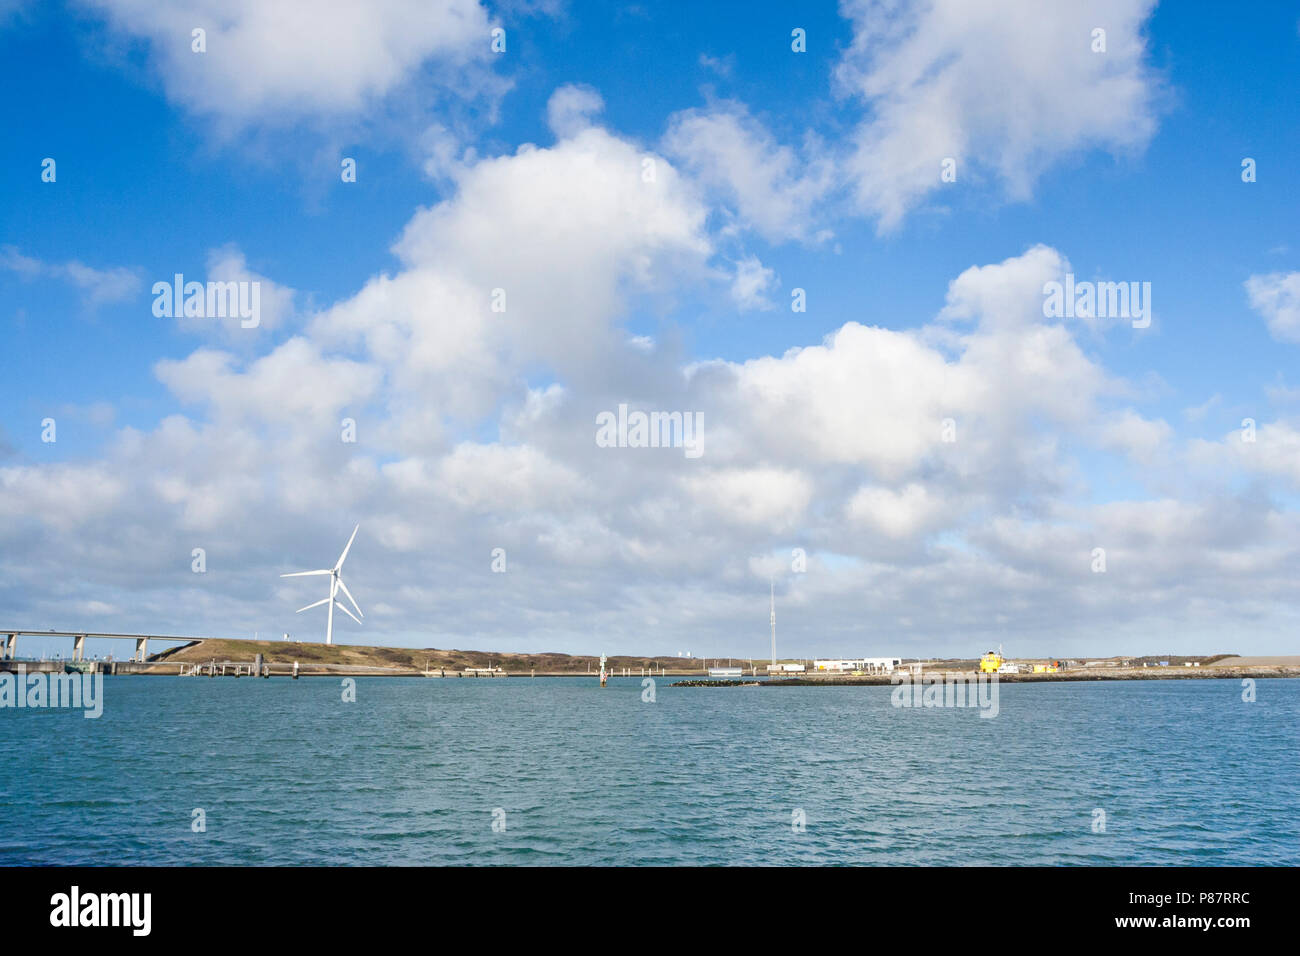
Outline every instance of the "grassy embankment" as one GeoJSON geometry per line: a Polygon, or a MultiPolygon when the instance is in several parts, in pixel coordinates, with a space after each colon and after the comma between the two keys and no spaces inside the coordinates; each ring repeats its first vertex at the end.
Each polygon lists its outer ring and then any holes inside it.
{"type": "MultiPolygon", "coordinates": [[[[361,669],[384,673],[416,673],[428,668],[434,671],[460,672],[467,668],[500,667],[509,674],[526,675],[534,671],[539,675],[599,673],[599,658],[552,653],[518,654],[446,649],[423,649],[297,642],[224,639],[204,639],[149,656],[156,673],[175,673],[177,664],[206,664],[211,661],[248,664],[259,654],[278,672],[297,661],[303,673],[347,673],[361,669]]],[[[607,666],[614,673],[628,667],[630,673],[640,676],[643,668],[681,675],[702,674],[703,662],[672,657],[662,658],[617,656],[608,659],[607,666]]]]}

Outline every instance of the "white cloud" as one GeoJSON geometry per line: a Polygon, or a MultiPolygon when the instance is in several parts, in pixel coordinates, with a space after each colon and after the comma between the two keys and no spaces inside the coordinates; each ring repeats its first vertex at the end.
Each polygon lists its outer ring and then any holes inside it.
{"type": "Polygon", "coordinates": [[[180,400],[209,408],[219,419],[288,423],[304,428],[323,424],[328,428],[338,430],[338,416],[343,409],[369,399],[379,383],[378,370],[355,361],[325,358],[317,346],[297,336],[240,369],[233,354],[202,348],[182,360],[162,360],[154,366],[157,376],[180,400]]]}
{"type": "Polygon", "coordinates": [[[128,300],[137,293],[141,285],[140,277],[137,271],[124,268],[115,268],[107,270],[95,269],[74,261],[55,268],[56,274],[60,274],[83,292],[84,299],[89,306],[128,300]]]}
{"type": "Polygon", "coordinates": [[[115,28],[148,41],[150,53],[170,96],[196,111],[240,120],[355,114],[410,80],[422,64],[432,60],[458,70],[489,54],[489,17],[475,0],[332,0],[328,4],[302,0],[186,0],[162,5],[148,0],[82,0],[84,5],[103,14],[115,28]],[[192,52],[191,32],[198,27],[206,30],[206,53],[192,52]]]}
{"type": "Polygon", "coordinates": [[[1103,447],[1116,449],[1131,456],[1139,462],[1152,462],[1159,453],[1168,448],[1173,436],[1173,429],[1165,421],[1146,419],[1130,408],[1110,418],[1100,426],[1099,444],[1103,447]]]}
{"type": "Polygon", "coordinates": [[[46,524],[59,531],[73,531],[95,518],[110,515],[128,492],[128,482],[109,465],[97,463],[83,466],[61,464],[0,468],[0,512],[10,527],[17,528],[20,521],[34,521],[46,524]]]}
{"type": "Polygon", "coordinates": [[[547,108],[547,123],[558,138],[570,138],[590,126],[596,116],[600,114],[604,107],[603,99],[594,88],[578,85],[566,85],[555,90],[548,101],[547,108]]]}
{"type": "MultiPolygon", "coordinates": [[[[1043,246],[957,274],[932,322],[879,309],[870,327],[845,314],[825,340],[776,355],[684,365],[671,334],[632,335],[629,302],[650,316],[701,283],[727,290],[702,196],[661,156],[653,184],[641,179],[643,148],[596,126],[583,126],[553,146],[463,162],[447,200],[414,214],[395,247],[399,266],[310,317],[289,341],[255,339],[251,357],[209,347],[156,365],[158,378],[187,409],[147,430],[122,428],[103,454],[78,463],[28,462],[0,469],[0,603],[50,626],[87,626],[76,610],[100,600],[117,629],[318,634],[276,575],[334,555],[354,523],[362,523],[348,582],[365,606],[389,609],[338,635],[353,642],[588,651],[596,633],[609,651],[674,651],[683,633],[713,653],[742,653],[746,621],[765,628],[766,575],[800,546],[809,554],[809,574],[776,578],[803,631],[789,638],[792,652],[968,653],[995,630],[1022,654],[1146,648],[1151,634],[1176,633],[1187,648],[1221,650],[1225,625],[1251,613],[1253,643],[1288,640],[1287,602],[1300,561],[1296,517],[1224,492],[1092,505],[1080,489],[1079,458],[1110,455],[1140,480],[1142,455],[1182,460],[1178,445],[1076,341],[1077,327],[1043,318],[1042,286],[1069,266],[1059,251],[1043,246]],[[620,404],[703,415],[704,457],[690,460],[678,449],[597,447],[594,416],[620,404]],[[1090,551],[1101,544],[1117,574],[1091,575],[1090,551]],[[207,548],[209,573],[199,581],[189,571],[192,547],[207,548]],[[508,552],[508,573],[491,574],[488,561],[496,547],[508,552]],[[340,441],[340,418],[356,418],[358,442],[340,441]],[[492,311],[493,289],[506,290],[506,311],[492,311]],[[956,422],[956,442],[943,440],[947,418],[956,422]]],[[[1293,429],[1265,427],[1252,450],[1207,449],[1217,467],[1286,483],[1294,473],[1293,429]]]]}
{"type": "Polygon", "coordinates": [[[644,152],[603,130],[591,126],[547,149],[525,144],[514,155],[482,160],[458,178],[456,198],[416,213],[394,248],[410,281],[439,282],[466,299],[455,313],[440,309],[428,300],[410,312],[400,309],[395,317],[373,313],[335,327],[391,329],[393,323],[447,324],[481,331],[481,338],[504,344],[512,354],[545,361],[567,373],[591,365],[592,356],[605,353],[616,340],[609,317],[619,313],[629,292],[660,292],[704,278],[713,246],[704,229],[706,211],[685,181],[665,159],[657,157],[653,182],[642,178],[644,152]],[[496,289],[504,293],[504,311],[492,311],[496,289]]]}
{"type": "Polygon", "coordinates": [[[877,218],[882,231],[896,227],[908,211],[938,188],[962,188],[993,175],[1013,199],[1028,198],[1036,181],[1050,166],[1073,153],[1095,148],[1122,151],[1143,147],[1155,129],[1154,103],[1157,82],[1146,63],[1143,30],[1155,0],[1076,0],[1047,4],[1032,0],[940,0],[925,4],[901,5],[880,0],[848,0],[842,5],[853,26],[853,41],[836,73],[842,89],[862,99],[871,112],[856,133],[856,149],[845,170],[856,185],[856,202],[862,211],[877,218]],[[940,181],[941,162],[948,157],[957,160],[957,185],[940,181]],[[1092,31],[1100,26],[1106,30],[1106,52],[1093,52],[1092,31]]]}
{"type": "Polygon", "coordinates": [[[1271,335],[1278,341],[1300,343],[1300,271],[1288,273],[1274,273],[1262,275],[1252,275],[1245,284],[1251,306],[1265,318],[1271,335]]]}
{"type": "Polygon", "coordinates": [[[731,287],[731,298],[738,308],[743,311],[766,311],[774,309],[775,305],[769,297],[769,293],[778,285],[774,270],[764,267],[758,257],[750,255],[736,263],[734,277],[731,287]]]}
{"type": "Polygon", "coordinates": [[[757,467],[718,469],[690,475],[682,480],[692,502],[723,520],[775,530],[787,529],[796,525],[811,500],[812,486],[808,478],[795,470],[757,467]]]}
{"type": "Polygon", "coordinates": [[[1253,440],[1245,440],[1248,433],[1244,428],[1230,431],[1217,441],[1194,440],[1190,443],[1188,455],[1192,462],[1222,474],[1225,469],[1279,478],[1293,489],[1300,489],[1300,424],[1290,421],[1258,422],[1254,428],[1253,440]]]}
{"type": "MultiPolygon", "coordinates": [[[[250,290],[246,304],[252,304],[251,287],[256,285],[257,325],[246,325],[250,320],[241,315],[237,308],[230,307],[228,316],[185,316],[182,306],[173,303],[177,326],[186,332],[219,338],[227,344],[249,346],[257,339],[280,328],[295,315],[295,290],[275,282],[266,276],[250,269],[244,254],[235,244],[227,245],[209,250],[206,261],[207,268],[206,281],[220,283],[248,283],[250,290]]],[[[173,284],[173,276],[167,276],[158,281],[173,284]]]]}
{"type": "Polygon", "coordinates": [[[458,506],[473,511],[503,511],[530,512],[536,510],[571,506],[583,489],[583,481],[574,471],[549,459],[537,449],[526,446],[485,445],[462,443],[440,461],[435,480],[438,493],[458,506]]]}
{"type": "Polygon", "coordinates": [[[735,57],[733,53],[723,57],[717,57],[701,52],[697,61],[701,67],[714,73],[721,78],[730,79],[734,71],[735,57]]]}
{"type": "Polygon", "coordinates": [[[665,152],[680,159],[690,173],[719,194],[733,209],[741,224],[772,241],[791,239],[806,241],[828,237],[815,227],[817,216],[815,207],[833,186],[834,166],[823,145],[811,136],[805,144],[802,155],[790,147],[778,144],[769,132],[739,104],[725,104],[709,110],[690,109],[673,115],[663,140],[665,152]]]}
{"type": "Polygon", "coordinates": [[[849,519],[870,527],[892,538],[899,539],[909,537],[930,525],[942,512],[943,504],[920,483],[911,483],[897,491],[880,487],[864,487],[858,490],[848,502],[847,511],[849,519]]]}
{"type": "Polygon", "coordinates": [[[95,269],[75,260],[62,263],[49,263],[25,255],[13,246],[0,247],[0,267],[16,273],[28,280],[44,277],[65,281],[80,290],[83,303],[89,308],[129,300],[139,292],[142,286],[142,281],[138,270],[122,267],[95,269]]]}

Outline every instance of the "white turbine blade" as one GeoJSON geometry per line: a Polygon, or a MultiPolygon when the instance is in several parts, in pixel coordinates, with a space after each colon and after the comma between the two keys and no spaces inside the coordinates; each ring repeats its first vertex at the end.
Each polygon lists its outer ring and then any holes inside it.
{"type": "Polygon", "coordinates": [[[307,571],[284,574],[280,575],[282,577],[309,576],[327,574],[333,573],[328,569],[323,569],[321,570],[307,571]]]}
{"type": "Polygon", "coordinates": [[[341,602],[334,601],[339,609],[345,613],[360,625],[361,621],[341,602]]]}
{"type": "Polygon", "coordinates": [[[340,576],[337,580],[340,588],[356,610],[357,614],[364,617],[364,615],[340,576]]]}
{"type": "Polygon", "coordinates": [[[326,598],[299,609],[296,613],[301,613],[301,612],[327,603],[331,598],[326,598]]]}
{"type": "Polygon", "coordinates": [[[333,570],[336,571],[340,570],[344,562],[359,529],[359,523],[354,530],[338,561],[333,570]]]}

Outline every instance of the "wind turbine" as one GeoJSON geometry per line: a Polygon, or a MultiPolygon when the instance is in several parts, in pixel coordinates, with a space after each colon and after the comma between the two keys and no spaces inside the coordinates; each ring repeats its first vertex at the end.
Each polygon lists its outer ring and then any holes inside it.
{"type": "Polygon", "coordinates": [[[327,624],[326,645],[332,644],[332,635],[333,613],[335,605],[360,625],[359,615],[364,616],[339,574],[359,528],[357,524],[334,568],[284,574],[280,577],[289,577],[323,575],[331,575],[330,593],[328,597],[299,609],[296,614],[325,604],[329,605],[327,624]],[[336,596],[341,589],[356,610],[356,616],[341,602],[337,601],[336,596]]]}

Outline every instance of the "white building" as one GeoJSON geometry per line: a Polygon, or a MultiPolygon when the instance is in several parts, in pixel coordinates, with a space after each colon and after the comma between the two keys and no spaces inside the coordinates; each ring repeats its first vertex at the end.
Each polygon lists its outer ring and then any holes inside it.
{"type": "Polygon", "coordinates": [[[871,657],[856,659],[842,659],[814,660],[814,670],[828,672],[852,672],[857,671],[867,674],[890,674],[903,663],[898,657],[871,657]]]}

